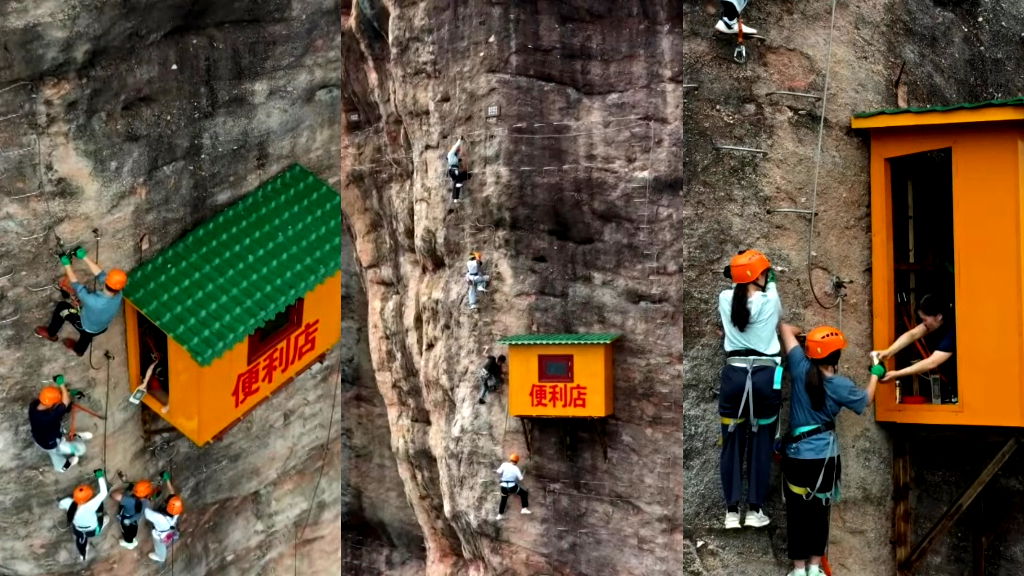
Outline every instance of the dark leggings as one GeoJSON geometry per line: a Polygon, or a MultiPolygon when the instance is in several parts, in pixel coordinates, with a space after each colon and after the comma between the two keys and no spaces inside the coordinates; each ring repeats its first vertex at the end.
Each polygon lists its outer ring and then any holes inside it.
{"type": "Polygon", "coordinates": [[[501,496],[499,507],[499,514],[504,514],[509,496],[513,494],[518,494],[521,501],[521,508],[528,508],[528,491],[517,484],[515,486],[511,487],[500,486],[501,496]]]}
{"type": "Polygon", "coordinates": [[[721,1],[722,15],[726,20],[733,21],[738,18],[739,14],[736,7],[733,3],[723,0],[721,1]]]}
{"type": "Polygon", "coordinates": [[[784,479],[787,484],[784,490],[786,503],[788,548],[789,558],[793,560],[806,560],[813,556],[824,556],[828,541],[829,531],[829,516],[831,501],[807,494],[801,495],[790,490],[789,484],[820,493],[832,493],[834,483],[839,481],[841,473],[841,462],[838,456],[827,459],[802,459],[786,458],[783,463],[784,479]]]}
{"type": "Polygon", "coordinates": [[[135,540],[138,532],[138,523],[136,522],[132,523],[121,520],[120,524],[123,536],[123,541],[130,544],[135,540]]]}
{"type": "MultiPolygon", "coordinates": [[[[743,468],[745,462],[749,479],[747,497],[752,509],[760,509],[768,495],[773,455],[774,437],[778,421],[759,425],[757,432],[753,431],[747,405],[741,405],[748,368],[728,365],[723,368],[719,400],[719,415],[729,418],[743,418],[745,422],[739,423],[730,433],[728,424],[722,424],[722,450],[720,456],[720,472],[724,498],[728,507],[736,507],[741,499],[743,468]]],[[[747,402],[754,402],[754,418],[767,419],[778,415],[781,401],[781,392],[773,389],[775,366],[753,366],[751,398],[747,402]]]]}
{"type": "Polygon", "coordinates": [[[53,312],[47,330],[50,336],[56,337],[65,322],[69,322],[79,333],[79,338],[74,347],[74,352],[79,356],[83,356],[88,349],[95,334],[87,331],[82,328],[80,316],[68,302],[59,302],[53,312]]]}
{"type": "Polygon", "coordinates": [[[85,532],[80,531],[73,525],[71,526],[73,534],[74,534],[76,547],[81,557],[85,560],[88,546],[88,539],[98,535],[102,529],[104,518],[101,514],[98,518],[98,525],[96,529],[85,532]]]}

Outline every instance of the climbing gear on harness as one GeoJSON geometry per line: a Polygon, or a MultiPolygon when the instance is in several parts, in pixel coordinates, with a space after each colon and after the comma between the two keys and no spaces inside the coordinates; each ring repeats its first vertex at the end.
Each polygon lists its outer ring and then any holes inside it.
{"type": "Polygon", "coordinates": [[[771,263],[765,255],[759,251],[751,249],[743,251],[732,257],[730,264],[730,273],[732,280],[736,283],[749,283],[757,279],[760,274],[771,267],[771,263]]]}
{"type": "Polygon", "coordinates": [[[746,62],[747,58],[746,48],[743,43],[743,28],[742,21],[737,15],[737,38],[738,44],[734,52],[734,60],[738,63],[742,64],[746,62]]]}
{"type": "Polygon", "coordinates": [[[835,421],[830,421],[820,425],[814,425],[797,428],[795,432],[799,432],[790,435],[782,439],[782,445],[788,445],[795,444],[807,438],[829,431],[835,430],[835,421]]]}
{"type": "Polygon", "coordinates": [[[820,326],[811,330],[807,335],[805,344],[807,357],[811,359],[823,359],[835,351],[844,349],[846,345],[846,339],[842,332],[837,328],[830,326],[820,326]]]}
{"type": "MultiPolygon", "coordinates": [[[[730,433],[734,431],[738,423],[742,421],[743,409],[745,405],[748,407],[751,430],[756,433],[761,424],[768,424],[775,421],[777,414],[769,419],[758,419],[754,417],[753,395],[752,388],[752,373],[754,365],[765,366],[774,366],[777,368],[776,372],[781,369],[778,358],[768,357],[747,357],[745,362],[728,361],[729,365],[740,367],[746,367],[747,371],[743,394],[741,399],[736,418],[729,425],[728,430],[730,433]]],[[[776,375],[776,376],[781,384],[781,375],[776,375]]]]}

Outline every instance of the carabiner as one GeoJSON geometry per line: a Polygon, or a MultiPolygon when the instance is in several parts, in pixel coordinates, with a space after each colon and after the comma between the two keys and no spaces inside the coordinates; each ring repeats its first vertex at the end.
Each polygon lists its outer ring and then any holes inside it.
{"type": "Polygon", "coordinates": [[[747,58],[747,54],[746,49],[744,45],[740,44],[736,48],[734,52],[734,60],[738,63],[742,64],[746,62],[747,58]]]}

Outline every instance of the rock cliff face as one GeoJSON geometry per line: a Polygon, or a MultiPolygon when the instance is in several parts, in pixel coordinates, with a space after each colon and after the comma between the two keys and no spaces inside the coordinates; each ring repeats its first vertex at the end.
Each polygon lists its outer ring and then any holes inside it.
{"type": "MultiPolygon", "coordinates": [[[[62,347],[30,337],[33,327],[44,322],[58,297],[48,286],[60,273],[52,254],[55,231],[67,244],[82,243],[101,264],[130,269],[289,164],[300,162],[336,186],[340,110],[338,13],[334,2],[240,2],[142,1],[106,3],[43,0],[0,2],[0,204],[0,343],[4,393],[0,406],[6,426],[0,436],[6,457],[1,465],[4,537],[0,537],[0,572],[7,574],[153,574],[171,569],[180,574],[269,574],[284,570],[327,575],[339,572],[340,448],[336,391],[341,367],[339,351],[254,411],[221,441],[200,450],[176,433],[145,435],[138,407],[128,404],[123,327],[120,318],[94,343],[92,358],[77,359],[62,347]],[[151,546],[147,534],[134,552],[118,547],[119,528],[109,525],[83,568],[55,502],[105,463],[111,479],[121,469],[133,480],[169,466],[186,501],[182,540],[175,548],[172,565],[161,568],[146,558],[151,546]],[[24,409],[50,375],[61,372],[108,416],[105,423],[80,415],[77,426],[97,433],[79,467],[57,476],[30,438],[24,409]]],[[[116,513],[115,504],[107,503],[108,521],[116,513]]]]}
{"type": "MultiPolygon", "coordinates": [[[[803,325],[840,323],[852,342],[842,369],[858,369],[870,343],[870,248],[866,138],[848,130],[850,114],[897,104],[892,83],[904,62],[903,82],[911,105],[947,104],[1024,94],[1014,63],[1020,59],[1024,11],[1008,2],[837,2],[833,32],[831,3],[753,2],[744,17],[768,39],[748,39],[750,60],[742,66],[732,62],[734,41],[711,38],[717,3],[660,0],[527,2],[361,0],[343,3],[343,204],[367,292],[369,351],[387,413],[399,474],[426,546],[429,574],[679,574],[776,574],[785,570],[785,518],[777,492],[768,509],[773,527],[736,534],[722,532],[715,396],[722,357],[715,304],[723,265],[738,248],[761,247],[785,270],[779,281],[788,320],[803,325]],[[491,471],[509,450],[526,451],[519,423],[505,417],[504,400],[475,405],[474,371],[498,338],[516,332],[619,331],[626,335],[616,350],[616,414],[606,423],[607,461],[598,435],[583,426],[560,422],[538,422],[525,466],[534,517],[492,522],[496,497],[491,471]],[[462,281],[464,255],[482,249],[496,278],[478,313],[467,313],[462,281]],[[458,206],[449,202],[442,155],[460,134],[467,138],[466,160],[475,174],[458,206]],[[819,164],[816,155],[821,101],[769,91],[821,94],[828,83],[819,164]],[[811,208],[819,211],[812,231],[805,216],[766,212],[773,208],[811,208]],[[848,280],[842,308],[833,306],[832,277],[848,280]],[[764,154],[722,150],[716,144],[757,148],[764,154]]],[[[834,509],[830,555],[843,575],[892,573],[889,439],[871,417],[841,417],[846,499],[834,509]]],[[[962,545],[939,550],[927,573],[956,575],[970,563],[962,545]]],[[[915,474],[924,491],[948,477],[939,462],[924,455],[915,474]]],[[[916,506],[934,518],[945,499],[917,497],[916,506]]],[[[1011,537],[1000,543],[1014,559],[1022,544],[1011,537]]],[[[998,491],[1020,482],[1011,465],[998,491]]],[[[1009,560],[996,559],[1001,573],[1012,573],[1009,560]]]]}

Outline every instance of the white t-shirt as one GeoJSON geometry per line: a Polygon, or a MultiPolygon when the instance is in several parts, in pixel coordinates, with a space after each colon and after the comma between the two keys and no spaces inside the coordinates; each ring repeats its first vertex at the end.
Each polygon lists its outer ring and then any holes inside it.
{"type": "Polygon", "coordinates": [[[756,292],[748,298],[748,307],[750,311],[750,321],[745,330],[741,332],[731,323],[731,312],[733,289],[725,290],[719,294],[719,310],[725,334],[724,346],[726,351],[752,349],[768,355],[778,354],[781,350],[777,330],[782,311],[781,303],[775,282],[768,282],[765,291],[756,292]]]}
{"type": "MultiPolygon", "coordinates": [[[[87,502],[78,506],[72,521],[72,524],[81,531],[86,532],[96,529],[98,526],[98,519],[97,510],[99,510],[108,494],[108,490],[105,478],[99,478],[98,481],[100,489],[98,493],[91,499],[87,502]]],[[[67,511],[73,502],[73,498],[64,498],[59,503],[59,509],[67,511]]]]}
{"type": "Polygon", "coordinates": [[[477,259],[467,260],[467,271],[468,275],[476,275],[480,273],[480,263],[477,259]]]}
{"type": "Polygon", "coordinates": [[[523,476],[519,468],[511,462],[504,462],[496,471],[501,477],[501,483],[515,483],[522,480],[523,476]]]}
{"type": "Polygon", "coordinates": [[[178,516],[171,517],[147,507],[144,511],[144,515],[147,521],[148,520],[155,531],[160,532],[166,532],[176,526],[178,516]]]}

